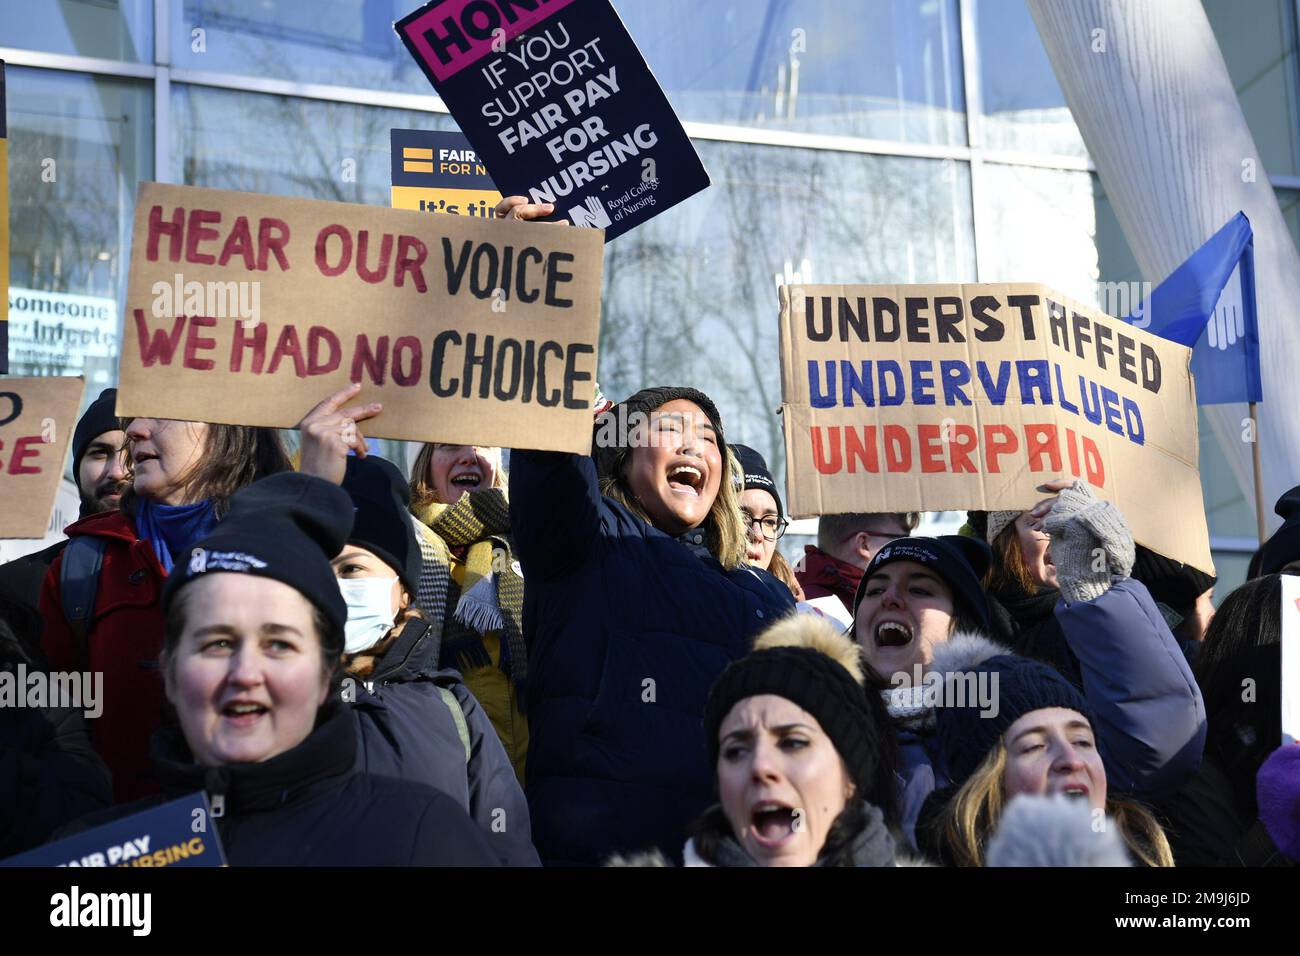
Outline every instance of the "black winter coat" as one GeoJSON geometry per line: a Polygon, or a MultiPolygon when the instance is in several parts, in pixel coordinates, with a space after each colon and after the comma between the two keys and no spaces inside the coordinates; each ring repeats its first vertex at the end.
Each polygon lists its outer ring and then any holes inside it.
{"type": "Polygon", "coordinates": [[[540,863],[532,842],[528,807],[514,770],[487,714],[454,669],[436,669],[440,643],[429,624],[419,619],[409,621],[377,663],[374,672],[357,693],[353,710],[360,735],[359,768],[364,772],[425,784],[452,796],[479,826],[505,865],[534,866],[540,863]],[[466,738],[462,738],[452,706],[457,708],[466,738]]]}
{"type": "Polygon", "coordinates": [[[689,824],[713,802],[714,776],[703,737],[703,713],[708,691],[727,664],[745,654],[757,633],[794,607],[790,591],[769,573],[746,567],[726,571],[713,557],[702,557],[599,492],[593,459],[573,454],[517,450],[512,453],[510,477],[511,525],[526,584],[523,625],[529,648],[528,708],[530,732],[526,782],[535,843],[545,863],[601,864],[614,853],[683,847],[689,824]]]}
{"type": "Polygon", "coordinates": [[[206,789],[227,862],[233,866],[496,866],[497,858],[481,831],[451,797],[423,785],[358,772],[358,739],[354,718],[347,709],[340,709],[311,733],[300,745],[264,762],[207,768],[194,763],[182,736],[172,727],[158,731],[153,740],[154,763],[164,793],[85,818],[60,835],[76,832],[206,789]]]}

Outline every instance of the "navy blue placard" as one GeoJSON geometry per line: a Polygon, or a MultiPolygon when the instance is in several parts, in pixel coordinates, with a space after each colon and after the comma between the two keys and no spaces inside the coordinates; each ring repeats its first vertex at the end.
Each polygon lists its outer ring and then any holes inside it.
{"type": "Polygon", "coordinates": [[[94,867],[225,866],[224,854],[205,793],[196,793],[102,825],[0,861],[0,867],[94,867]]]}
{"type": "Polygon", "coordinates": [[[607,242],[709,186],[709,178],[691,142],[615,9],[605,0],[433,0],[394,26],[482,160],[502,195],[524,195],[534,202],[555,202],[555,219],[605,229],[607,242]]]}
{"type": "Polygon", "coordinates": [[[404,129],[395,128],[390,131],[391,181],[393,186],[490,190],[497,188],[465,135],[455,131],[404,129]]]}

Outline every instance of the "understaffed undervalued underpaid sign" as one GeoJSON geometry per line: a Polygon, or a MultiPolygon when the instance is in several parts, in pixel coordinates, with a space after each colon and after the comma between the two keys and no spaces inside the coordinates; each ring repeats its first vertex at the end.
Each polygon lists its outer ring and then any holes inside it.
{"type": "Polygon", "coordinates": [[[709,177],[674,111],[609,0],[433,0],[399,21],[394,27],[476,150],[503,195],[524,195],[533,203],[554,202],[556,219],[604,229],[607,242],[709,186],[709,177]]]}
{"type": "Polygon", "coordinates": [[[1045,496],[1036,487],[1057,477],[1082,477],[1123,512],[1138,543],[1207,572],[1213,571],[1198,468],[1198,430],[1189,350],[1034,284],[877,286],[781,286],[781,358],[790,509],[794,516],[863,512],[1026,509],[1045,496]]]}
{"type": "Polygon", "coordinates": [[[215,190],[145,183],[138,194],[120,369],[117,414],[291,428],[315,405],[350,381],[363,384],[357,403],[382,402],[385,410],[362,429],[370,437],[589,452],[604,244],[594,231],[215,190]]]}
{"type": "Polygon", "coordinates": [[[84,387],[84,378],[70,377],[0,378],[0,538],[41,538],[46,534],[76,422],[76,418],[84,387]]]}

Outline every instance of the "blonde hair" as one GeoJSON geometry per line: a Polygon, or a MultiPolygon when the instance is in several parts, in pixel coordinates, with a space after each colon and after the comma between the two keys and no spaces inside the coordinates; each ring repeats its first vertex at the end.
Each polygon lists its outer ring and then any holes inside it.
{"type": "MultiPolygon", "coordinates": [[[[740,486],[743,482],[743,471],[728,447],[725,451],[724,472],[717,493],[705,522],[707,548],[727,570],[734,570],[745,565],[746,547],[746,536],[739,504],[740,486]]],[[[616,460],[613,474],[603,476],[600,481],[601,494],[619,503],[649,524],[653,524],[649,516],[628,485],[625,470],[631,458],[630,449],[624,449],[616,460]]]]}
{"type": "MultiPolygon", "coordinates": [[[[409,482],[411,491],[411,506],[416,507],[432,503],[451,504],[448,502],[439,502],[437,496],[428,479],[433,455],[436,448],[445,443],[431,442],[423,445],[412,466],[409,482]]],[[[501,448],[484,447],[494,466],[493,488],[507,488],[508,478],[502,462],[501,448]]]]}
{"type": "MultiPolygon", "coordinates": [[[[1007,749],[999,740],[974,773],[948,802],[940,817],[940,833],[955,866],[983,867],[986,844],[1000,821],[1007,799],[1005,780],[1007,749]]],[[[1126,847],[1138,865],[1153,867],[1172,867],[1174,863],[1170,846],[1162,828],[1151,813],[1134,800],[1108,797],[1105,808],[1108,816],[1113,817],[1126,847]]]]}

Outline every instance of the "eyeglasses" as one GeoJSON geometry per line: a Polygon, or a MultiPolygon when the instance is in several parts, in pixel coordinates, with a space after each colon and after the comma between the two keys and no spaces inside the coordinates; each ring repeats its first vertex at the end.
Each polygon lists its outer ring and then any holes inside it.
{"type": "Polygon", "coordinates": [[[754,516],[745,509],[741,509],[742,520],[747,533],[758,523],[762,537],[769,541],[775,541],[783,535],[788,525],[787,521],[774,515],[769,515],[759,518],[754,516]]]}

